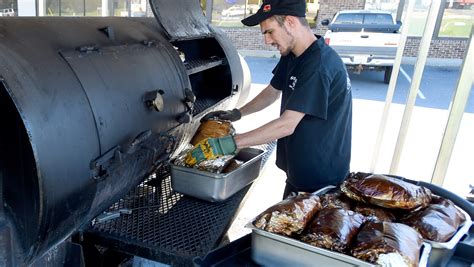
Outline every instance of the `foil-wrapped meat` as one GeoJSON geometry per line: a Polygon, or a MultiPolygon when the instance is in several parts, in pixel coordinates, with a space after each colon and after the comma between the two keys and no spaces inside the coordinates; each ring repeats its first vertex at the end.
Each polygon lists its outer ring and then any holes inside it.
{"type": "Polygon", "coordinates": [[[406,182],[399,179],[377,174],[373,174],[365,177],[361,176],[353,175],[344,181],[341,185],[341,190],[349,197],[354,200],[372,204],[386,208],[411,210],[428,206],[431,200],[431,192],[429,189],[406,182]]]}
{"type": "Polygon", "coordinates": [[[382,222],[378,223],[374,222],[368,222],[362,227],[355,240],[352,251],[352,255],[357,258],[376,264],[383,266],[391,266],[404,267],[402,266],[414,267],[418,266],[420,251],[423,241],[418,232],[409,226],[400,223],[382,222]]]}
{"type": "Polygon", "coordinates": [[[319,196],[307,193],[303,193],[292,197],[290,197],[269,208],[259,215],[253,223],[255,227],[274,233],[290,236],[296,234],[300,234],[318,211],[321,209],[321,205],[319,196]]]}
{"type": "Polygon", "coordinates": [[[450,240],[453,235],[457,232],[459,226],[465,221],[465,217],[450,200],[437,197],[433,197],[432,203],[427,208],[410,215],[406,218],[402,220],[402,222],[413,227],[415,229],[426,239],[437,242],[446,242],[450,240]]]}
{"type": "Polygon", "coordinates": [[[173,164],[177,166],[187,167],[185,161],[185,160],[187,153],[191,151],[194,147],[190,144],[186,144],[185,148],[183,149],[173,161],[173,164]]]}
{"type": "Polygon", "coordinates": [[[339,190],[337,190],[337,191],[324,194],[320,196],[321,202],[323,208],[334,208],[351,209],[351,200],[346,196],[339,190]]]}
{"type": "Polygon", "coordinates": [[[223,172],[223,171],[232,159],[233,159],[234,155],[224,155],[226,156],[222,156],[215,159],[204,160],[194,166],[193,167],[202,171],[205,171],[213,173],[219,173],[223,172]]]}
{"type": "Polygon", "coordinates": [[[390,210],[371,205],[358,203],[355,207],[354,211],[363,215],[367,218],[368,221],[380,222],[387,221],[385,222],[390,222],[395,221],[396,217],[395,216],[390,210]]]}
{"type": "MultiPolygon", "coordinates": [[[[224,172],[234,159],[234,155],[230,155],[222,156],[218,158],[214,159],[205,160],[193,166],[188,166],[185,161],[187,155],[194,147],[189,143],[182,152],[173,160],[173,164],[177,166],[193,168],[213,173],[219,173],[224,172]]],[[[236,168],[239,166],[233,166],[236,168]]]]}
{"type": "Polygon", "coordinates": [[[324,248],[343,253],[347,252],[352,240],[357,234],[359,229],[364,222],[365,218],[361,215],[350,210],[342,209],[322,209],[316,216],[308,227],[307,233],[301,237],[301,241],[319,247],[324,248]]]}

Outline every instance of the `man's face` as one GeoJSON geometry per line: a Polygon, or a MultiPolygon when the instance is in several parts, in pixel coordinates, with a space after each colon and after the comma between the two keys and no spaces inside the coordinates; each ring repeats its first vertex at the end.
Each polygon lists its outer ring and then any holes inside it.
{"type": "Polygon", "coordinates": [[[295,38],[288,29],[286,20],[282,26],[279,25],[278,21],[273,18],[269,18],[260,23],[261,31],[264,36],[265,44],[273,46],[277,48],[282,56],[288,55],[292,50],[294,46],[295,38]]]}

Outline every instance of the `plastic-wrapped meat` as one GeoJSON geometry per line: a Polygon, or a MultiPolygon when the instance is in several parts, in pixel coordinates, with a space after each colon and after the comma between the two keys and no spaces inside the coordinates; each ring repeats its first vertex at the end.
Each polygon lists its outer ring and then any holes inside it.
{"type": "Polygon", "coordinates": [[[368,221],[381,222],[385,221],[390,222],[395,221],[396,217],[395,216],[390,210],[386,209],[380,207],[367,204],[363,204],[359,203],[355,206],[354,211],[363,215],[367,218],[368,221]]]}
{"type": "Polygon", "coordinates": [[[319,247],[345,253],[348,250],[352,240],[357,234],[359,229],[364,222],[365,218],[361,215],[350,210],[340,209],[322,209],[309,225],[307,233],[301,237],[301,241],[319,247]]]}
{"type": "Polygon", "coordinates": [[[437,242],[446,242],[450,240],[452,236],[456,233],[459,226],[465,221],[465,217],[450,200],[439,198],[441,197],[433,197],[432,203],[425,209],[419,211],[402,220],[402,222],[415,228],[423,237],[423,238],[437,242]]]}
{"type": "Polygon", "coordinates": [[[319,196],[308,193],[303,193],[296,196],[288,198],[269,208],[259,215],[253,223],[255,227],[274,233],[290,236],[294,234],[300,234],[318,211],[321,209],[321,205],[319,196]]]}
{"type": "Polygon", "coordinates": [[[204,139],[212,137],[213,138],[223,137],[229,135],[235,134],[235,129],[230,121],[214,119],[210,119],[212,120],[208,120],[201,122],[201,123],[195,134],[191,140],[190,143],[194,146],[204,139]]]}
{"type": "Polygon", "coordinates": [[[411,210],[428,206],[431,200],[431,192],[429,189],[419,186],[394,178],[382,175],[373,174],[365,177],[353,175],[344,181],[341,186],[341,190],[349,197],[354,200],[372,204],[386,208],[411,210]]]}
{"type": "Polygon", "coordinates": [[[323,208],[336,208],[351,209],[351,200],[342,193],[342,191],[338,190],[337,191],[324,194],[320,196],[322,207],[323,208]]]}
{"type": "Polygon", "coordinates": [[[418,232],[409,226],[400,223],[382,222],[378,223],[374,222],[367,222],[361,229],[354,243],[352,251],[352,255],[357,258],[383,266],[395,266],[400,267],[405,266],[414,267],[418,266],[420,251],[423,241],[418,232]]]}

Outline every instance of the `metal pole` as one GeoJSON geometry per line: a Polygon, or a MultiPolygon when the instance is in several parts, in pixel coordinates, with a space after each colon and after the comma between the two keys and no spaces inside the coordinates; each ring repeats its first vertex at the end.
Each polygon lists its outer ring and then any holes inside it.
{"type": "Polygon", "coordinates": [[[400,0],[399,3],[397,11],[396,20],[396,21],[400,21],[402,20],[402,16],[405,4],[405,0],[400,0]]]}
{"type": "Polygon", "coordinates": [[[471,30],[471,35],[460,76],[455,94],[453,100],[450,112],[437,160],[432,177],[431,183],[442,186],[445,178],[454,147],[456,139],[471,90],[473,85],[474,67],[474,53],[473,38],[474,26],[471,30]]]}
{"type": "Polygon", "coordinates": [[[390,174],[394,174],[397,172],[399,165],[409,127],[410,122],[418,91],[429,50],[430,45],[436,22],[437,17],[440,7],[440,0],[433,0],[430,7],[427,20],[421,42],[417,60],[415,67],[409,94],[405,109],[399,134],[392,160],[389,172],[390,174]]]}
{"type": "Polygon", "coordinates": [[[206,3],[206,13],[207,21],[210,23],[212,23],[212,18],[213,4],[213,0],[207,0],[206,3]]]}
{"type": "MultiPolygon", "coordinates": [[[[388,88],[383,112],[380,124],[373,155],[371,164],[370,168],[370,172],[374,172],[378,160],[383,139],[385,133],[386,125],[389,113],[390,107],[392,103],[398,77],[400,67],[407,38],[415,2],[414,0],[409,0],[408,6],[403,25],[398,48],[397,49],[395,60],[388,88]]],[[[401,8],[403,11],[404,6],[400,6],[401,8]]]]}

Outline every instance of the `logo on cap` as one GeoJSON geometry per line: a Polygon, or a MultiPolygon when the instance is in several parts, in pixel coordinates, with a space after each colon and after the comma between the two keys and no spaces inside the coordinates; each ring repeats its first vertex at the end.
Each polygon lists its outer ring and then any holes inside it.
{"type": "Polygon", "coordinates": [[[269,4],[265,5],[263,8],[263,12],[267,12],[271,11],[271,5],[269,4]]]}

